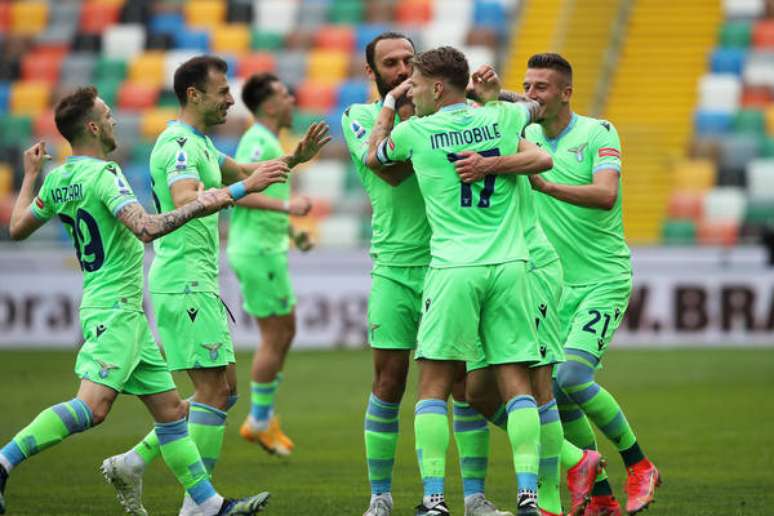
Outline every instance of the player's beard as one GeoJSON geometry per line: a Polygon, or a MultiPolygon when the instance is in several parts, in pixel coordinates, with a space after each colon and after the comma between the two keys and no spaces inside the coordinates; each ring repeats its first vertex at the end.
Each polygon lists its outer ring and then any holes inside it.
{"type": "Polygon", "coordinates": [[[378,72],[374,71],[375,80],[377,88],[379,94],[382,99],[393,89],[399,85],[409,77],[407,76],[398,76],[394,82],[395,83],[390,84],[385,81],[378,72]]]}

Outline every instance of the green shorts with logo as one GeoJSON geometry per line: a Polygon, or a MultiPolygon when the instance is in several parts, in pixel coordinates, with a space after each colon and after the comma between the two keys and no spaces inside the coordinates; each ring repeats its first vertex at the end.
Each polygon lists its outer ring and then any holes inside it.
{"type": "MultiPolygon", "coordinates": [[[[528,275],[528,283],[531,293],[534,321],[536,328],[541,360],[531,367],[539,367],[564,362],[563,340],[561,340],[559,312],[563,281],[563,274],[560,261],[556,260],[539,268],[530,267],[528,275]]],[[[483,356],[477,360],[468,362],[466,366],[468,372],[489,366],[483,356]]]]}
{"type": "Polygon", "coordinates": [[[560,318],[562,330],[562,339],[565,348],[579,349],[587,352],[600,359],[604,354],[621,322],[627,308],[632,288],[631,276],[620,279],[591,285],[575,286],[565,284],[560,307],[560,318]]]}
{"type": "Polygon", "coordinates": [[[258,318],[289,315],[296,304],[296,300],[291,283],[288,264],[288,254],[284,252],[266,254],[246,254],[228,253],[228,260],[238,280],[243,299],[243,307],[246,312],[258,318]]]}
{"type": "Polygon", "coordinates": [[[79,377],[108,387],[118,392],[139,396],[155,394],[168,391],[176,388],[166,363],[152,335],[144,312],[106,308],[83,308],[80,312],[81,326],[85,341],[78,354],[75,367],[75,374],[79,377]]]}
{"type": "Polygon", "coordinates": [[[379,349],[412,350],[416,348],[417,334],[421,312],[422,291],[427,271],[426,266],[412,266],[406,267],[382,265],[377,264],[373,268],[371,274],[372,281],[368,304],[368,341],[371,347],[379,349]]]}
{"type": "Polygon", "coordinates": [[[527,262],[514,261],[500,264],[449,268],[430,268],[427,274],[423,293],[422,318],[419,328],[418,344],[415,357],[419,359],[466,361],[479,360],[483,357],[488,365],[512,363],[536,363],[541,359],[536,337],[532,303],[528,280],[527,262]]]}
{"type": "Polygon", "coordinates": [[[192,292],[183,294],[151,293],[151,297],[160,340],[165,352],[168,366],[171,371],[219,367],[235,362],[234,350],[228,325],[228,317],[226,308],[219,296],[213,292],[192,292]]]}

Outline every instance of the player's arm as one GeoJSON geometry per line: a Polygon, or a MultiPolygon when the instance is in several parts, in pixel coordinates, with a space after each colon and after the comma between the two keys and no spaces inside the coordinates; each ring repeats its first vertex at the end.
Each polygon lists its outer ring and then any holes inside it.
{"type": "Polygon", "coordinates": [[[231,205],[233,201],[229,189],[211,189],[205,192],[201,182],[197,189],[197,197],[192,201],[170,212],[158,214],[150,214],[137,202],[129,202],[119,209],[115,216],[137,237],[146,244],[180,227],[191,219],[215,212],[231,205]]]}
{"type": "Polygon", "coordinates": [[[491,174],[525,174],[529,175],[536,174],[549,170],[553,167],[553,161],[550,155],[533,143],[522,138],[519,142],[518,153],[512,155],[484,157],[474,152],[460,152],[456,154],[461,158],[454,163],[457,172],[462,182],[469,183],[478,181],[491,174]]]}
{"type": "MultiPolygon", "coordinates": [[[[385,97],[382,108],[378,114],[368,142],[368,151],[364,162],[367,167],[382,177],[381,172],[392,173],[392,165],[397,161],[408,161],[409,155],[403,156],[403,159],[388,156],[388,149],[395,150],[395,142],[390,138],[394,125],[396,101],[407,93],[410,87],[410,79],[407,79],[388,93],[385,97]]],[[[397,152],[392,154],[401,154],[397,152]]]]}
{"type": "Polygon", "coordinates": [[[13,240],[24,240],[37,230],[47,221],[50,214],[44,217],[37,217],[31,206],[34,198],[34,184],[42,169],[44,162],[52,158],[46,153],[45,142],[39,142],[25,151],[24,156],[24,172],[23,181],[12,212],[9,229],[10,235],[13,240]]]}
{"type": "Polygon", "coordinates": [[[248,195],[236,202],[237,205],[253,209],[258,209],[285,213],[296,216],[305,216],[310,210],[312,206],[311,200],[307,196],[296,197],[288,201],[277,199],[264,195],[255,193],[248,195]]]}

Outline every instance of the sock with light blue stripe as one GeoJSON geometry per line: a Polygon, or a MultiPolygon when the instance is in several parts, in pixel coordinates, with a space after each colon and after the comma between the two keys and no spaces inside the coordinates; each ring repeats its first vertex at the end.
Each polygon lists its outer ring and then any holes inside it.
{"type": "Polygon", "coordinates": [[[459,402],[455,400],[453,404],[453,423],[454,435],[458,451],[463,485],[463,492],[466,497],[484,492],[485,480],[487,471],[489,451],[489,429],[486,419],[466,402],[459,402]]]}
{"type": "Polygon", "coordinates": [[[273,381],[265,383],[251,381],[251,410],[250,414],[256,430],[264,430],[268,427],[273,411],[275,397],[278,386],[281,381],[279,375],[273,381]]]}
{"type": "Polygon", "coordinates": [[[505,404],[502,404],[492,416],[488,418],[491,423],[502,430],[507,431],[507,425],[508,415],[505,404]]]}
{"type": "Polygon", "coordinates": [[[446,401],[437,399],[423,399],[416,404],[415,415],[415,445],[424,491],[424,496],[443,495],[445,491],[445,475],[446,455],[449,443],[448,408],[446,401]]]}
{"type": "Polygon", "coordinates": [[[197,447],[202,461],[210,476],[220,456],[225,430],[226,412],[199,402],[191,401],[189,410],[188,423],[188,430],[193,441],[197,447]]]}
{"type": "Polygon", "coordinates": [[[540,429],[540,458],[538,488],[539,508],[554,514],[563,514],[561,505],[560,492],[560,456],[563,447],[564,437],[556,401],[552,400],[539,407],[540,429]]]}
{"type": "Polygon", "coordinates": [[[386,402],[371,394],[369,398],[364,424],[364,435],[369,480],[372,496],[391,492],[392,474],[399,433],[399,403],[386,402]]]}
{"type": "Polygon", "coordinates": [[[0,461],[8,471],[31,456],[59,443],[67,437],[75,433],[81,432],[91,427],[93,423],[93,415],[91,409],[81,399],[75,398],[71,400],[55,405],[44,410],[27,426],[17,433],[15,437],[0,450],[0,461]]]}
{"type": "Polygon", "coordinates": [[[514,467],[519,495],[526,492],[537,493],[538,474],[539,470],[540,430],[540,421],[535,400],[532,396],[524,395],[512,398],[506,405],[508,416],[508,422],[507,431],[512,450],[514,467]]]}

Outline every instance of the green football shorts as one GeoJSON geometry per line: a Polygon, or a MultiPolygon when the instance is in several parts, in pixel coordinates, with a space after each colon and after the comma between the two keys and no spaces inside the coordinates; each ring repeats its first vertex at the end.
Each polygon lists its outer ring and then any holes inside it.
{"type": "Polygon", "coordinates": [[[421,266],[401,267],[376,264],[371,271],[372,280],[368,306],[368,341],[371,347],[379,349],[412,350],[416,348],[417,334],[421,312],[421,298],[427,267],[421,266]]]}
{"type": "Polygon", "coordinates": [[[292,287],[288,265],[288,254],[284,252],[266,254],[244,254],[228,253],[228,260],[238,280],[243,299],[243,307],[245,311],[255,317],[262,318],[272,316],[283,316],[291,313],[296,303],[296,299],[292,287]]]}
{"type": "Polygon", "coordinates": [[[168,366],[171,371],[219,367],[235,362],[234,350],[228,325],[226,308],[219,296],[212,292],[193,292],[184,294],[151,293],[152,302],[160,339],[166,355],[168,366]]]}
{"type": "Polygon", "coordinates": [[[515,363],[537,363],[540,359],[528,280],[527,264],[523,261],[514,261],[501,264],[448,268],[429,268],[423,293],[422,318],[419,328],[418,345],[415,358],[437,360],[474,361],[483,357],[488,365],[515,363]]]}
{"type": "Polygon", "coordinates": [[[627,308],[632,288],[631,276],[620,279],[592,285],[575,286],[565,285],[560,306],[560,321],[563,333],[564,348],[581,349],[600,359],[604,354],[621,322],[627,308]]]}
{"type": "Polygon", "coordinates": [[[144,312],[105,308],[85,308],[80,311],[81,326],[85,341],[78,353],[74,373],[80,378],[109,387],[117,392],[140,396],[165,392],[176,388],[166,363],[152,335],[144,312]]]}

